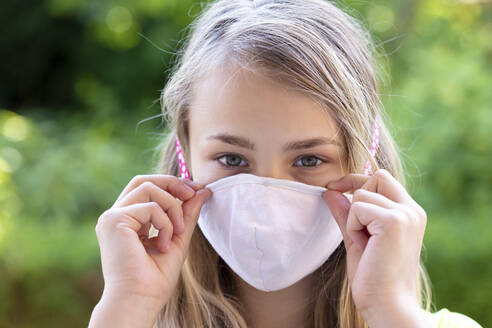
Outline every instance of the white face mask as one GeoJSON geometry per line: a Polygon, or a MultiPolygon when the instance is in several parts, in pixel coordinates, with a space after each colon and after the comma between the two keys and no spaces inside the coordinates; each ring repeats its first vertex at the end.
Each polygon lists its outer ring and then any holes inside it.
{"type": "MultiPolygon", "coordinates": [[[[221,179],[206,185],[212,192],[211,198],[202,205],[198,225],[210,244],[234,272],[250,285],[262,291],[274,291],[288,287],[319,268],[330,256],[343,240],[341,232],[328,206],[321,195],[327,189],[290,180],[286,180],[241,173],[221,179]]],[[[351,200],[352,194],[344,194],[351,200]]]]}

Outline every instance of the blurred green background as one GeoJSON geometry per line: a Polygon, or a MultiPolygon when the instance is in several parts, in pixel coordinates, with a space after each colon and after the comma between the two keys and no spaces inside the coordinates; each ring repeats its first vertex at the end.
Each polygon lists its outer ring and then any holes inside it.
{"type": "MultiPolygon", "coordinates": [[[[0,76],[0,328],[86,326],[103,289],[99,250],[94,228],[100,214],[112,204],[133,175],[150,173],[157,160],[155,149],[164,133],[158,100],[180,39],[186,34],[185,26],[201,11],[199,2],[186,0],[100,1],[90,0],[1,1],[0,76]]],[[[366,1],[352,0],[340,4],[364,22],[386,54],[381,60],[386,61],[391,77],[382,97],[394,122],[390,128],[400,146],[408,175],[408,190],[429,214],[423,254],[433,285],[435,309],[444,307],[470,316],[486,327],[492,325],[491,299],[492,291],[492,190],[492,2],[467,0],[389,1],[366,1]]]]}

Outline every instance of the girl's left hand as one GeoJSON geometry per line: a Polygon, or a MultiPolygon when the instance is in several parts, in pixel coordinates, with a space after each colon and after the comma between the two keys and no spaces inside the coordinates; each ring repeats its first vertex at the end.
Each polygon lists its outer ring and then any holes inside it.
{"type": "Polygon", "coordinates": [[[330,208],[342,232],[346,250],[347,272],[353,299],[358,310],[370,327],[407,327],[402,322],[416,328],[425,322],[425,315],[417,301],[417,284],[420,254],[426,223],[426,212],[411,197],[406,190],[387,170],[379,169],[371,177],[360,174],[349,174],[327,185],[328,190],[323,193],[323,197],[330,208]],[[341,193],[354,190],[352,203],[341,193]]]}

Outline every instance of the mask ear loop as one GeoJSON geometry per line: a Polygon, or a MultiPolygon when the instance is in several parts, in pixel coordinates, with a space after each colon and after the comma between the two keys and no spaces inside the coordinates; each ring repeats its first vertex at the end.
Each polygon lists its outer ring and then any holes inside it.
{"type": "MultiPolygon", "coordinates": [[[[186,179],[190,180],[190,175],[188,171],[179,140],[176,135],[175,145],[176,143],[176,150],[178,161],[180,176],[186,179]]],[[[371,143],[370,151],[370,155],[374,158],[379,145],[379,126],[377,118],[374,123],[373,133],[371,143]]],[[[368,159],[363,170],[363,174],[369,176],[371,172],[371,164],[368,159]]]]}
{"type": "MultiPolygon", "coordinates": [[[[374,123],[373,133],[371,142],[370,153],[373,158],[375,158],[375,156],[379,143],[379,132],[380,132],[377,117],[374,123]]],[[[367,160],[363,170],[363,174],[369,176],[371,171],[371,165],[369,160],[367,160]]]]}
{"type": "Polygon", "coordinates": [[[176,143],[176,154],[177,154],[180,176],[184,178],[185,179],[190,180],[190,175],[187,168],[185,160],[180,143],[178,138],[176,135],[175,145],[176,143]]]}

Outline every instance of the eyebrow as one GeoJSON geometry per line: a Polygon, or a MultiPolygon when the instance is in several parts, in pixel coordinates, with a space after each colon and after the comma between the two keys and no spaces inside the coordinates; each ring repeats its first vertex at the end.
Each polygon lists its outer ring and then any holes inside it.
{"type": "MultiPolygon", "coordinates": [[[[304,149],[311,148],[321,145],[335,145],[339,147],[342,147],[341,143],[331,138],[319,137],[290,142],[283,147],[283,151],[289,151],[300,150],[304,149]]],[[[247,138],[236,136],[226,133],[220,133],[207,137],[207,140],[218,140],[228,144],[244,148],[251,150],[255,150],[255,145],[252,141],[247,138]]]]}

